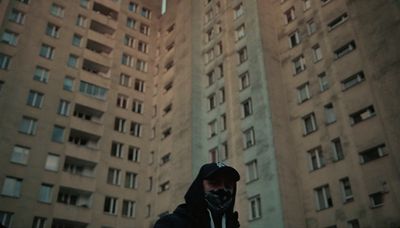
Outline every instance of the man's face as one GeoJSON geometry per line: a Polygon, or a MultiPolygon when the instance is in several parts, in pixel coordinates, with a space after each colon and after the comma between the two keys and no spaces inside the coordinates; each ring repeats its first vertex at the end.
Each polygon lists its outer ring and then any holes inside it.
{"type": "Polygon", "coordinates": [[[203,180],[203,185],[205,193],[206,192],[213,190],[226,189],[233,190],[235,183],[235,181],[233,181],[226,177],[222,174],[215,174],[211,179],[203,180]]]}

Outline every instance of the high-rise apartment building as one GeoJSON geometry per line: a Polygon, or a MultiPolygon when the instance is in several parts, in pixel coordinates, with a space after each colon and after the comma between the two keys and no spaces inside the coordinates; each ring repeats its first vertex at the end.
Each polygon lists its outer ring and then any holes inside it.
{"type": "Polygon", "coordinates": [[[243,178],[239,181],[236,204],[242,227],[400,227],[400,118],[400,82],[399,75],[400,3],[394,0],[364,1],[356,0],[136,0],[0,0],[0,223],[8,227],[63,227],[84,228],[151,227],[159,216],[171,212],[183,199],[186,190],[202,164],[211,161],[223,161],[237,168],[243,178]]]}

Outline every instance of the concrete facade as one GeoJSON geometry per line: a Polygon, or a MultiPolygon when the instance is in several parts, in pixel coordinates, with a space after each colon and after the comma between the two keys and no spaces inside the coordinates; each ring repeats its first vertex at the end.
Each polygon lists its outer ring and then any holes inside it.
{"type": "Polygon", "coordinates": [[[222,161],[237,168],[242,177],[238,184],[236,207],[242,227],[400,227],[399,128],[399,71],[400,6],[398,1],[349,0],[232,0],[153,1],[139,0],[90,0],[86,1],[4,0],[0,2],[1,37],[0,50],[0,222],[11,227],[151,227],[160,215],[172,212],[177,205],[183,202],[183,196],[202,164],[211,161],[222,161]]]}

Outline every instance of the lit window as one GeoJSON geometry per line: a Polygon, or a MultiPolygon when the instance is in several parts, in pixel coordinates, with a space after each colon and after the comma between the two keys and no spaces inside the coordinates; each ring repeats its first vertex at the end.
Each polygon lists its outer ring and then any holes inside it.
{"type": "Polygon", "coordinates": [[[20,197],[21,191],[22,179],[13,177],[9,177],[7,176],[4,180],[1,194],[5,196],[16,197],[16,198],[20,197]]]}
{"type": "Polygon", "coordinates": [[[348,177],[341,179],[340,180],[340,184],[342,196],[342,200],[344,204],[345,203],[353,201],[353,195],[351,186],[350,181],[348,177]]]}
{"type": "Polygon", "coordinates": [[[64,17],[64,7],[61,6],[53,3],[51,6],[50,11],[51,14],[58,17],[64,17]]]}
{"type": "Polygon", "coordinates": [[[250,128],[248,129],[244,131],[243,130],[243,134],[244,148],[246,149],[251,147],[255,145],[256,142],[255,139],[254,129],[252,128],[250,128]]]}
{"type": "Polygon", "coordinates": [[[19,127],[19,132],[29,135],[34,135],[36,134],[37,126],[37,120],[33,118],[24,116],[22,119],[22,120],[19,127]]]}
{"type": "Polygon", "coordinates": [[[322,55],[321,46],[320,48],[319,44],[317,44],[312,47],[313,58],[314,62],[317,62],[321,60],[322,59],[322,55]]]}
{"type": "Polygon", "coordinates": [[[364,81],[365,80],[365,76],[363,71],[361,71],[348,77],[341,82],[343,90],[345,90],[354,86],[364,81]]]}
{"type": "Polygon", "coordinates": [[[51,203],[52,199],[52,195],[53,185],[46,184],[42,184],[39,191],[39,195],[38,200],[41,202],[47,203],[51,203]]]}
{"type": "Polygon", "coordinates": [[[295,9],[296,8],[292,7],[291,8],[284,12],[285,23],[287,24],[294,20],[295,20],[296,16],[295,18],[295,9]]]}
{"type": "Polygon", "coordinates": [[[60,27],[51,23],[48,23],[46,29],[46,35],[50,36],[51,37],[58,38],[59,36],[60,27]]]}
{"type": "Polygon", "coordinates": [[[120,170],[118,169],[113,168],[109,168],[108,170],[107,181],[108,184],[116,185],[120,185],[120,170]]]}
{"type": "Polygon", "coordinates": [[[309,82],[305,83],[297,88],[297,91],[298,103],[302,103],[311,98],[309,90],[309,83],[307,83],[309,82]]]}
{"type": "Polygon", "coordinates": [[[316,200],[316,208],[318,211],[332,207],[333,207],[333,202],[330,194],[329,185],[325,185],[314,189],[315,196],[316,200]]]}
{"type": "Polygon", "coordinates": [[[136,203],[134,201],[124,200],[123,201],[122,212],[122,216],[130,217],[134,217],[135,215],[135,209],[136,203]]]}
{"type": "Polygon", "coordinates": [[[18,37],[19,35],[17,33],[7,30],[5,30],[2,35],[1,40],[2,43],[5,43],[13,46],[17,45],[18,37]]]}
{"type": "Polygon", "coordinates": [[[260,196],[256,196],[249,199],[249,220],[253,220],[257,219],[261,217],[261,201],[260,196]]]}
{"type": "Polygon", "coordinates": [[[293,68],[293,70],[295,75],[298,74],[306,69],[305,60],[304,56],[302,55],[299,56],[292,60],[293,68]]]}
{"type": "Polygon", "coordinates": [[[126,172],[125,179],[125,185],[124,183],[125,188],[127,188],[136,189],[137,187],[137,174],[132,172],[126,172]]]}
{"type": "Polygon", "coordinates": [[[258,178],[258,171],[257,160],[254,160],[246,164],[246,180],[247,182],[251,182],[257,180],[258,178]]]}
{"type": "Polygon", "coordinates": [[[334,51],[334,55],[335,59],[338,59],[346,55],[356,49],[356,45],[354,41],[350,41],[350,42],[342,46],[334,51]]]}
{"type": "Polygon", "coordinates": [[[62,143],[64,140],[65,127],[57,126],[58,125],[54,126],[52,134],[52,140],[53,142],[57,142],[62,143]]]}
{"type": "Polygon", "coordinates": [[[354,125],[370,118],[376,115],[374,107],[371,105],[356,112],[350,115],[350,121],[352,125],[354,125]]]}
{"type": "Polygon", "coordinates": [[[36,91],[30,90],[29,93],[27,101],[27,105],[37,108],[41,108],[43,103],[44,98],[44,94],[41,93],[36,91]]]}
{"type": "Polygon", "coordinates": [[[300,43],[300,38],[299,33],[296,29],[296,31],[290,34],[289,35],[289,47],[292,48],[296,46],[300,43]]]}
{"type": "Polygon", "coordinates": [[[330,124],[336,122],[336,115],[334,111],[333,105],[334,104],[330,103],[324,106],[325,119],[325,123],[327,124],[330,124]]]}
{"type": "Polygon", "coordinates": [[[42,44],[39,54],[42,57],[48,59],[53,59],[54,57],[54,49],[55,51],[54,47],[52,47],[46,44],[42,44]]]}
{"type": "Polygon", "coordinates": [[[332,140],[331,141],[331,148],[333,156],[334,161],[339,161],[344,159],[344,153],[342,145],[340,138],[336,138],[332,140]]]}
{"type": "Polygon", "coordinates": [[[303,130],[304,128],[303,134],[306,135],[311,133],[317,130],[317,125],[314,112],[312,113],[307,115],[302,118],[303,122],[303,130]]]}
{"type": "Polygon", "coordinates": [[[105,199],[103,210],[106,214],[107,213],[115,215],[117,214],[117,203],[118,199],[114,197],[112,197],[106,196],[105,199]]]}
{"type": "Polygon", "coordinates": [[[47,83],[49,79],[49,70],[40,66],[36,66],[35,73],[34,71],[33,79],[40,82],[47,83]]]}
{"type": "Polygon", "coordinates": [[[323,167],[325,163],[322,151],[320,147],[318,147],[308,151],[309,163],[309,167],[310,171],[313,171],[319,169],[323,167]]]}
{"type": "Polygon", "coordinates": [[[0,69],[5,70],[7,70],[9,66],[11,60],[11,56],[1,53],[0,54],[0,69]]]}
{"type": "Polygon", "coordinates": [[[14,9],[12,9],[10,14],[9,15],[8,20],[18,24],[24,24],[25,18],[25,14],[22,12],[18,10],[14,9]]]}
{"type": "Polygon", "coordinates": [[[322,92],[328,90],[330,86],[329,83],[328,77],[326,73],[324,72],[323,72],[318,75],[318,76],[320,91],[322,92]]]}
{"type": "Polygon", "coordinates": [[[60,156],[55,154],[48,154],[46,159],[45,168],[46,170],[53,171],[58,171],[59,168],[60,156]]]}
{"type": "Polygon", "coordinates": [[[10,161],[14,163],[23,164],[27,164],[28,162],[29,155],[30,151],[30,148],[17,145],[16,144],[13,148],[11,155],[10,161]]]}
{"type": "Polygon", "coordinates": [[[385,144],[380,144],[380,145],[370,148],[359,153],[360,159],[361,164],[367,163],[378,159],[386,155],[387,155],[386,149],[385,148],[385,144]]]}

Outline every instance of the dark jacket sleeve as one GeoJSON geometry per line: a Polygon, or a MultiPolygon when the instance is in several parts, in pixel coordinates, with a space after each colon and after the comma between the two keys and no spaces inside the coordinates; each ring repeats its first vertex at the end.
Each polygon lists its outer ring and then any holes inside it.
{"type": "Polygon", "coordinates": [[[188,225],[184,219],[174,214],[170,214],[162,217],[155,223],[154,228],[188,228],[188,225]]]}
{"type": "Polygon", "coordinates": [[[155,223],[154,228],[173,228],[173,222],[167,217],[171,217],[169,216],[164,216],[161,218],[155,223]]]}

